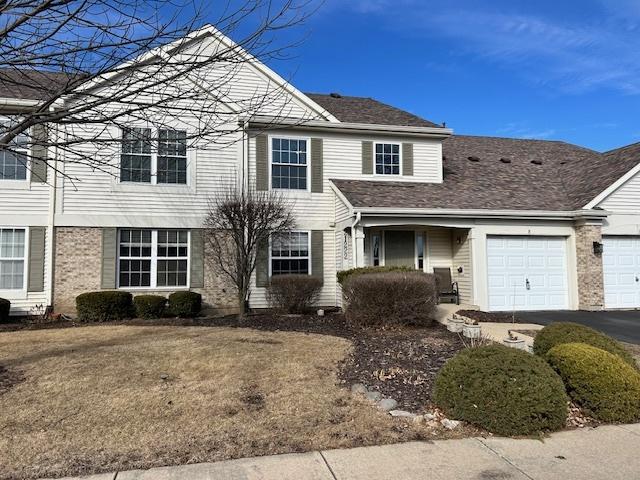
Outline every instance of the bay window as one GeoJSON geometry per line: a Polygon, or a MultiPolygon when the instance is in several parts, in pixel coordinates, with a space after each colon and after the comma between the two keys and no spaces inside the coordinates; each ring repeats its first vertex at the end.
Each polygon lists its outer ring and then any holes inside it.
{"type": "Polygon", "coordinates": [[[185,230],[168,229],[164,230],[136,229],[120,229],[118,237],[118,287],[123,288],[149,288],[188,287],[189,249],[189,232],[185,230]]]}
{"type": "Polygon", "coordinates": [[[2,228],[0,231],[0,290],[21,290],[25,288],[26,234],[26,229],[2,228]]]}

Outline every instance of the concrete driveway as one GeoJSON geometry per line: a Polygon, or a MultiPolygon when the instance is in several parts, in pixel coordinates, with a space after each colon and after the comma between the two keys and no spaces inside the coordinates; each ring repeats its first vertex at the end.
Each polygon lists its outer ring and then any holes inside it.
{"type": "Polygon", "coordinates": [[[535,323],[543,325],[547,325],[553,322],[572,322],[582,324],[593,328],[621,341],[632,343],[640,344],[640,311],[601,311],[597,312],[581,311],[545,311],[541,312],[517,312],[517,317],[520,323],[535,323]]]}

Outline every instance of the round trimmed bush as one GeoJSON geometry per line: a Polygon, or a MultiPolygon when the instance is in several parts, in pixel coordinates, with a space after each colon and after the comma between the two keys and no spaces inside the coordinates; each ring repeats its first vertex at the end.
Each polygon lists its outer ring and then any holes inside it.
{"type": "Polygon", "coordinates": [[[452,418],[463,420],[500,435],[527,435],[564,428],[567,416],[567,398],[562,380],[544,360],[524,351],[496,344],[488,346],[463,350],[445,364],[436,377],[433,400],[452,418]]]}
{"type": "Polygon", "coordinates": [[[99,322],[124,319],[132,316],[134,312],[132,301],[132,296],[130,293],[121,291],[100,291],[98,292],[90,292],[82,294],[76,297],[76,308],[79,320],[85,322],[99,322]]]}
{"type": "Polygon", "coordinates": [[[169,308],[170,313],[178,317],[188,318],[197,316],[200,312],[202,307],[202,297],[199,293],[188,291],[181,291],[170,294],[168,298],[169,308]]]}
{"type": "Polygon", "coordinates": [[[609,422],[634,422],[640,419],[640,375],[637,370],[624,361],[618,356],[599,348],[582,343],[569,343],[555,346],[547,354],[547,358],[552,367],[558,372],[565,384],[570,397],[596,419],[609,422]]]}
{"type": "Polygon", "coordinates": [[[619,356],[627,363],[633,367],[637,368],[636,362],[630,353],[621,345],[616,340],[593,329],[576,323],[568,322],[559,322],[550,324],[538,332],[534,341],[534,353],[544,357],[550,349],[558,345],[568,343],[582,343],[596,347],[619,356]]]}
{"type": "Polygon", "coordinates": [[[133,298],[134,307],[135,307],[136,316],[140,318],[147,319],[162,318],[168,300],[163,296],[157,295],[138,295],[133,298]]]}
{"type": "Polygon", "coordinates": [[[9,321],[10,307],[10,301],[3,298],[0,298],[0,323],[9,321]]]}

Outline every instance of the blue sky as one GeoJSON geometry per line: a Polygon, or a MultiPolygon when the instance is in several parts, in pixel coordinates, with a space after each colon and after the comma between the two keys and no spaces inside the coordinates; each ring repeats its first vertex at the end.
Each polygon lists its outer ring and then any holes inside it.
{"type": "Polygon", "coordinates": [[[450,0],[445,2],[426,0],[326,0],[319,10],[300,28],[283,33],[278,42],[305,37],[304,43],[289,52],[293,58],[271,62],[271,66],[305,92],[339,92],[346,95],[370,96],[405,109],[436,122],[446,122],[456,133],[565,140],[599,150],[605,150],[640,141],[640,0],[560,0],[512,1],[450,0]]]}

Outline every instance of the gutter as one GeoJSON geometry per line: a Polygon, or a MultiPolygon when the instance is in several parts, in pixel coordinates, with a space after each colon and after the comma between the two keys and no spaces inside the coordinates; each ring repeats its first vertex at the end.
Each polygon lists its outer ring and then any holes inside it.
{"type": "Polygon", "coordinates": [[[454,130],[448,128],[434,127],[399,126],[391,125],[352,123],[342,122],[338,123],[316,120],[304,120],[293,118],[287,118],[268,116],[255,116],[248,120],[249,128],[269,129],[280,128],[294,128],[298,130],[350,133],[371,134],[380,134],[390,136],[405,136],[436,138],[444,139],[452,135],[454,130]]]}
{"type": "Polygon", "coordinates": [[[602,210],[545,211],[546,210],[506,210],[452,209],[431,209],[397,208],[357,207],[353,207],[354,212],[370,216],[397,216],[421,218],[421,217],[442,218],[465,218],[508,219],[517,219],[566,220],[602,220],[608,216],[609,212],[602,210]]]}

